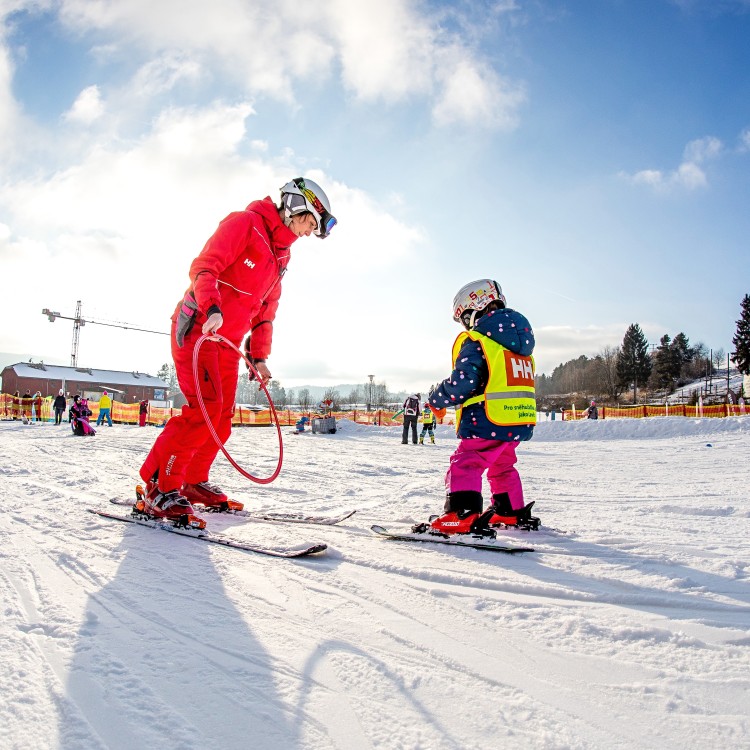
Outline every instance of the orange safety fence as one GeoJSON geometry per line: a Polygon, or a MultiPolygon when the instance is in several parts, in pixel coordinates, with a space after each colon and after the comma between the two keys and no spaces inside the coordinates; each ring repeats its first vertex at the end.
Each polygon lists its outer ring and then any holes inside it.
{"type": "MultiPolygon", "coordinates": [[[[356,410],[333,412],[323,415],[316,412],[286,409],[276,409],[280,424],[286,426],[294,425],[305,415],[311,420],[316,417],[332,416],[338,419],[347,419],[356,423],[383,426],[402,424],[402,418],[393,416],[399,412],[380,410],[374,411],[356,410]]],[[[36,409],[32,410],[33,401],[2,393],[0,397],[0,419],[21,419],[25,414],[29,419],[36,415],[36,409]]],[[[236,426],[268,426],[272,425],[270,409],[257,410],[237,406],[233,415],[232,424],[236,426]]],[[[139,424],[140,403],[127,404],[113,400],[110,414],[113,422],[124,424],[139,424]]],[[[163,408],[149,405],[145,424],[156,426],[164,426],[171,416],[181,414],[181,408],[163,408]]],[[[53,398],[49,397],[42,399],[41,421],[54,421],[53,398]]],[[[95,422],[99,414],[99,402],[88,401],[88,406],[92,413],[90,421],[95,422]]],[[[441,424],[453,424],[452,414],[440,421],[441,424]]],[[[72,402],[69,398],[63,419],[67,421],[69,407],[72,402]]]]}
{"type": "MultiPolygon", "coordinates": [[[[743,404],[690,405],[682,404],[672,405],[643,405],[614,407],[608,406],[599,407],[599,418],[603,419],[659,417],[668,416],[678,416],[696,418],[717,418],[750,415],[750,406],[743,404]]],[[[563,419],[569,421],[585,419],[585,409],[577,410],[563,410],[563,419]]]]}
{"type": "MultiPolygon", "coordinates": [[[[750,415],[750,405],[740,404],[696,405],[677,404],[669,405],[603,406],[599,408],[599,419],[637,418],[671,416],[680,416],[692,418],[716,418],[745,416],[750,415]]],[[[347,419],[355,423],[383,426],[401,425],[404,421],[401,412],[385,411],[348,410],[329,413],[337,419],[347,419]]],[[[0,419],[38,419],[37,410],[33,400],[0,392],[0,419]]],[[[232,424],[236,426],[268,426],[272,425],[270,409],[257,410],[237,406],[233,415],[232,424]]],[[[125,424],[139,424],[139,403],[128,404],[113,401],[110,412],[113,422],[125,424]]],[[[156,426],[164,426],[170,417],[181,413],[181,408],[163,408],[149,405],[145,424],[156,426]]],[[[325,415],[310,411],[278,409],[277,413],[281,426],[295,425],[303,415],[311,419],[325,415]]],[[[54,421],[53,397],[42,398],[41,411],[41,422],[54,421]]],[[[562,411],[562,419],[568,421],[584,419],[585,409],[575,410],[562,411]]],[[[99,402],[88,401],[88,405],[92,412],[91,421],[96,421],[99,414],[99,402]]],[[[454,424],[454,416],[451,411],[439,424],[454,424]]],[[[70,401],[63,417],[67,421],[70,401]]]]}

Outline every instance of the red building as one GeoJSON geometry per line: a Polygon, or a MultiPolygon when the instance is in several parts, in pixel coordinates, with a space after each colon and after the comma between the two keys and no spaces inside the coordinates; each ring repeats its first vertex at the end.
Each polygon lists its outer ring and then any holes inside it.
{"type": "Polygon", "coordinates": [[[116,400],[125,403],[139,402],[143,400],[156,401],[164,401],[167,397],[168,386],[165,382],[155,376],[135,371],[129,372],[49,365],[43,363],[30,362],[8,365],[2,371],[2,393],[12,394],[17,390],[22,396],[28,389],[32,395],[37,391],[44,397],[57,395],[60,389],[64,390],[66,396],[71,397],[78,394],[92,401],[98,401],[104,389],[116,400]]]}

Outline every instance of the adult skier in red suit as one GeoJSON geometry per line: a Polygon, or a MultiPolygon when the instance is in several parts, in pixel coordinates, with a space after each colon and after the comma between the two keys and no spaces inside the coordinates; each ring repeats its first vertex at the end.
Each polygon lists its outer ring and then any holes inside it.
{"type": "MultiPolygon", "coordinates": [[[[289,262],[291,245],[301,236],[327,237],[336,222],[330,211],[330,202],[321,187],[311,180],[298,177],[281,187],[281,201],[277,206],[269,196],[225,217],[189,269],[191,285],[172,316],[171,347],[180,389],[187,400],[181,414],[171,418],[157,439],[139,472],[146,484],[145,495],[138,509],[155,518],[177,519],[193,513],[192,502],[215,507],[229,508],[227,496],[215,485],[208,482],[209,471],[219,449],[206,424],[197,399],[193,365],[194,344],[204,334],[218,333],[239,347],[246,334],[245,351],[264,383],[272,379],[266,361],[271,352],[273,325],[281,293],[281,281],[289,262]]],[[[208,339],[200,348],[198,363],[198,386],[211,421],[222,443],[229,439],[238,375],[239,355],[225,343],[208,339]]],[[[231,507],[239,509],[243,506],[234,502],[231,507]]]]}

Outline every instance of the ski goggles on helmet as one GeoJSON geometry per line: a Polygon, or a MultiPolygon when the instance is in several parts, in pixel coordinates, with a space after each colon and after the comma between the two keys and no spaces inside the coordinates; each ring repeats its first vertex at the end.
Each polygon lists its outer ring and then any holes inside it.
{"type": "Polygon", "coordinates": [[[336,218],[329,212],[315,193],[311,189],[307,187],[303,178],[297,178],[292,182],[296,185],[307,204],[307,209],[315,216],[318,226],[313,233],[322,238],[327,237],[337,222],[336,218]]]}
{"type": "Polygon", "coordinates": [[[318,230],[313,232],[318,236],[324,238],[328,236],[331,230],[337,223],[337,219],[327,211],[325,211],[321,216],[319,223],[318,230]]]}

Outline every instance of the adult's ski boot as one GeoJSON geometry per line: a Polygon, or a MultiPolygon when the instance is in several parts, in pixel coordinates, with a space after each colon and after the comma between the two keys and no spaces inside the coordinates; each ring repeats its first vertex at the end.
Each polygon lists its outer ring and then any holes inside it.
{"type": "Polygon", "coordinates": [[[165,520],[179,527],[202,529],[206,528],[206,522],[194,514],[194,510],[190,502],[176,490],[161,493],[156,483],[148,482],[146,490],[140,484],[136,488],[136,501],[132,510],[132,514],[142,518],[158,520],[165,520]]]}
{"type": "Polygon", "coordinates": [[[181,494],[185,497],[192,503],[203,505],[206,509],[216,511],[238,511],[243,510],[244,505],[238,501],[230,500],[224,492],[217,486],[206,481],[198,483],[183,485],[181,494]]]}

